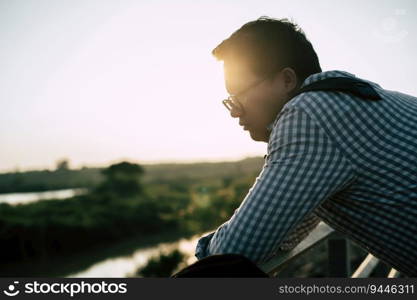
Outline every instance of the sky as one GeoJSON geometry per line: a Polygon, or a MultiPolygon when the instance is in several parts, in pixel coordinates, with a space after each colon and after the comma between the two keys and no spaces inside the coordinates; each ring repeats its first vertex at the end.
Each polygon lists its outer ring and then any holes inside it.
{"type": "Polygon", "coordinates": [[[417,1],[411,0],[384,1],[380,0],[353,1],[331,0],[254,1],[114,0],[0,0],[0,172],[53,168],[58,160],[68,158],[73,169],[84,166],[104,166],[116,161],[127,160],[139,163],[212,161],[236,160],[265,154],[267,144],[250,140],[249,134],[238,125],[238,119],[232,119],[220,101],[228,96],[224,86],[222,64],[211,55],[211,50],[246,22],[265,16],[290,19],[300,25],[317,52],[323,71],[344,70],[362,78],[376,82],[386,89],[417,95],[417,39],[417,1]]]}

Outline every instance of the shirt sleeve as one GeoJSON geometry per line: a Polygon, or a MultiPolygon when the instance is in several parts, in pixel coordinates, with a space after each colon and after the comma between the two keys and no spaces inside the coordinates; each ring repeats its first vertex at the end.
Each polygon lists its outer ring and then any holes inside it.
{"type": "Polygon", "coordinates": [[[309,233],[315,229],[321,220],[313,212],[309,215],[304,218],[300,224],[288,234],[284,240],[280,243],[279,250],[288,251],[295,247],[308,236],[309,233]]]}
{"type": "MultiPolygon", "coordinates": [[[[239,207],[228,221],[224,223],[215,231],[201,238],[197,243],[196,254],[197,259],[216,254],[234,253],[244,255],[256,263],[261,263],[282,246],[285,250],[285,242],[291,241],[291,235],[297,236],[297,229],[306,236],[317,224],[318,219],[313,216],[314,209],[334,194],[344,189],[356,177],[350,163],[312,118],[300,108],[292,106],[285,108],[280,114],[269,139],[266,161],[260,174],[239,207]],[[303,224],[309,224],[309,230],[302,230],[303,224]]],[[[287,243],[288,248],[295,244],[287,243]]]]}

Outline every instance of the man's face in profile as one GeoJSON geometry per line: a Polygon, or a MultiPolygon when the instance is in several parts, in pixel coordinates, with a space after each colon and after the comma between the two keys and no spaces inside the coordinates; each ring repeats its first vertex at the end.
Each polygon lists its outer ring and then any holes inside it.
{"type": "Polygon", "coordinates": [[[252,139],[256,141],[261,141],[268,142],[270,133],[267,128],[274,120],[284,104],[285,96],[283,85],[283,80],[281,74],[277,73],[270,77],[260,76],[251,71],[245,64],[227,63],[225,60],[224,65],[225,83],[226,89],[230,95],[236,96],[240,105],[231,110],[231,116],[235,118],[239,118],[239,123],[244,130],[248,130],[252,139]]]}

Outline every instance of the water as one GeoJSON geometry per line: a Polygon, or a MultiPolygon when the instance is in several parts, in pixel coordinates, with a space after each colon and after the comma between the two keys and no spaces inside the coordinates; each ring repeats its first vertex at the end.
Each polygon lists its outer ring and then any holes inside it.
{"type": "Polygon", "coordinates": [[[65,199],[73,197],[77,195],[85,194],[87,191],[87,189],[82,189],[71,189],[53,190],[42,192],[13,193],[4,194],[0,194],[0,203],[7,203],[11,205],[24,204],[35,202],[42,200],[65,199]]]}
{"type": "Polygon", "coordinates": [[[196,257],[194,255],[197,242],[200,237],[208,233],[204,233],[193,236],[189,239],[181,239],[175,242],[166,243],[162,243],[152,247],[141,248],[128,255],[103,260],[103,261],[96,263],[83,271],[67,275],[65,277],[75,278],[98,277],[128,277],[135,276],[137,269],[143,267],[151,257],[157,256],[162,253],[167,254],[176,249],[184,253],[187,257],[185,264],[179,267],[180,269],[197,261],[196,257]]]}

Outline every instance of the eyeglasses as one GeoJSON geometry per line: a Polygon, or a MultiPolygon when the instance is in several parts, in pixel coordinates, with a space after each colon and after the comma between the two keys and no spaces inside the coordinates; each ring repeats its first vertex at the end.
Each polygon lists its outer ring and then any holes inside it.
{"type": "Polygon", "coordinates": [[[242,110],[243,112],[243,107],[241,103],[242,101],[238,99],[242,97],[238,95],[242,95],[246,93],[250,90],[254,88],[259,85],[270,77],[271,76],[267,76],[262,79],[259,80],[250,85],[242,91],[237,94],[233,95],[231,95],[226,99],[222,100],[223,105],[230,111],[233,109],[238,110],[242,110]]]}

